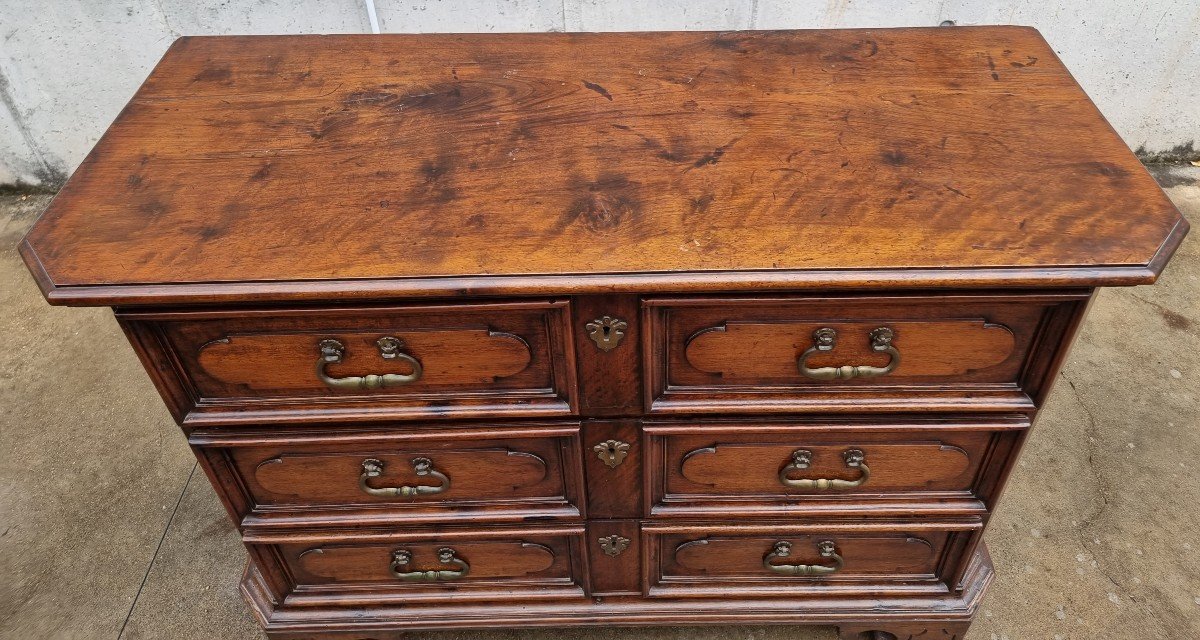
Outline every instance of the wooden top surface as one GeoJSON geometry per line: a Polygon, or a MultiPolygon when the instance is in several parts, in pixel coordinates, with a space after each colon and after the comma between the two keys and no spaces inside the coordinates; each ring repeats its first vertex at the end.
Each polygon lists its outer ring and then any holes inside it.
{"type": "Polygon", "coordinates": [[[121,304],[422,295],[649,290],[702,291],[741,288],[1126,285],[1153,281],[1186,231],[1186,223],[1034,29],[1018,27],[707,33],[195,37],[178,39],[30,233],[22,252],[52,301],[69,304],[121,304]]]}

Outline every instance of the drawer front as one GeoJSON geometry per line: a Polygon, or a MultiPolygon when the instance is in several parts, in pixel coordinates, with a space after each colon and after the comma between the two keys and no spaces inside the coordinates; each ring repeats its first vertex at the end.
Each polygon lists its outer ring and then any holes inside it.
{"type": "Polygon", "coordinates": [[[822,595],[833,591],[847,597],[871,595],[934,594],[946,591],[946,581],[956,572],[971,538],[982,527],[978,521],[846,523],[833,522],[797,524],[781,523],[758,525],[696,523],[684,525],[647,524],[642,529],[643,546],[650,561],[645,570],[645,593],[653,597],[741,597],[822,595]]]}
{"type": "Polygon", "coordinates": [[[1082,310],[1087,293],[1056,295],[860,296],[837,298],[657,298],[644,301],[644,317],[650,329],[645,351],[648,366],[647,403],[653,413],[690,412],[890,411],[937,410],[1024,410],[1032,408],[1051,369],[1050,364],[1062,336],[1082,310]]]}
{"type": "Polygon", "coordinates": [[[855,514],[890,512],[909,513],[913,510],[983,512],[991,503],[1002,468],[1029,422],[1023,417],[990,420],[918,419],[879,422],[818,420],[761,422],[695,421],[645,424],[649,455],[650,515],[712,515],[765,516],[830,514],[836,512],[855,514]]]}
{"type": "Polygon", "coordinates": [[[177,415],[192,424],[313,420],[430,418],[481,415],[568,415],[575,410],[574,360],[567,302],[511,303],[259,311],[121,314],[120,318],[177,415]]]}
{"type": "Polygon", "coordinates": [[[192,439],[217,477],[230,479],[219,482],[245,527],[299,527],[352,522],[361,525],[438,521],[497,520],[525,520],[535,518],[582,518],[582,467],[579,458],[579,424],[553,425],[531,424],[499,427],[426,429],[417,431],[378,429],[315,432],[296,429],[277,431],[267,436],[250,433],[194,433],[192,439]]]}
{"type": "Polygon", "coordinates": [[[342,604],[399,605],[430,601],[518,600],[583,597],[585,578],[581,557],[584,530],[581,526],[566,528],[483,529],[466,531],[414,532],[363,535],[351,532],[268,544],[250,541],[262,554],[278,558],[291,582],[289,602],[326,601],[333,596],[342,604]]]}

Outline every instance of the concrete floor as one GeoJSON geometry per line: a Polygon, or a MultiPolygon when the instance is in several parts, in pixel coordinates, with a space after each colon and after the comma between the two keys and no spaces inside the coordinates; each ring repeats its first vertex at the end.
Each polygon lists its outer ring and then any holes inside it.
{"type": "MultiPolygon", "coordinates": [[[[262,638],[235,589],[245,557],[233,528],[108,310],[47,307],[13,248],[50,198],[43,195],[0,195],[0,503],[0,638],[262,638]]],[[[1102,291],[1037,426],[987,536],[999,573],[968,640],[1200,638],[1200,402],[1200,232],[1192,233],[1157,286],[1102,291]]],[[[832,628],[758,627],[707,627],[696,629],[597,630],[414,634],[432,639],[664,639],[833,640],[832,628]]],[[[1169,194],[1200,230],[1200,190],[1193,171],[1160,176],[1169,194]]]]}

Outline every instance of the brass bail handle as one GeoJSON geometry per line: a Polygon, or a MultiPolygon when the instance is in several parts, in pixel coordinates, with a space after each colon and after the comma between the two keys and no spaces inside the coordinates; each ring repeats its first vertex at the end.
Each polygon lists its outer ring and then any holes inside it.
{"type": "Polygon", "coordinates": [[[787,541],[778,541],[768,553],[764,556],[763,565],[767,570],[773,573],[795,576],[815,576],[832,574],[842,569],[844,562],[842,557],[836,553],[836,544],[830,540],[825,540],[817,543],[818,552],[821,557],[831,559],[834,565],[808,564],[773,564],[772,560],[789,557],[792,549],[792,543],[787,541]]]}
{"type": "Polygon", "coordinates": [[[833,328],[823,327],[813,332],[813,345],[802,353],[797,362],[798,369],[803,376],[818,380],[828,380],[878,377],[892,372],[900,362],[900,354],[892,343],[895,336],[894,330],[888,327],[878,327],[869,333],[869,343],[873,351],[888,354],[891,358],[885,367],[862,365],[846,365],[831,367],[809,368],[806,363],[810,357],[819,353],[832,351],[836,345],[837,333],[833,328]]]}
{"type": "Polygon", "coordinates": [[[395,487],[376,488],[369,485],[367,480],[380,476],[384,469],[384,463],[377,459],[370,458],[362,462],[362,470],[359,480],[359,485],[363,492],[373,496],[382,497],[408,497],[443,493],[451,487],[450,477],[434,469],[432,461],[428,458],[419,457],[412,460],[412,466],[417,476],[428,476],[440,481],[440,485],[406,485],[395,487]]]}
{"type": "Polygon", "coordinates": [[[319,342],[318,347],[319,355],[316,365],[317,376],[324,384],[333,389],[366,390],[400,386],[414,383],[422,377],[423,368],[420,362],[413,357],[401,351],[404,346],[403,341],[391,336],[386,336],[377,341],[380,357],[389,360],[398,360],[406,363],[413,370],[408,374],[370,374],[363,376],[331,377],[326,372],[326,365],[339,363],[343,360],[346,350],[343,343],[335,339],[326,339],[319,342]]]}
{"type": "Polygon", "coordinates": [[[789,477],[793,472],[807,469],[811,463],[813,456],[811,451],[804,449],[797,449],[792,454],[792,462],[781,469],[779,479],[783,485],[791,488],[824,490],[837,489],[847,489],[859,487],[866,483],[870,476],[870,470],[865,461],[865,454],[860,449],[848,449],[842,454],[845,465],[851,469],[858,469],[859,477],[854,480],[846,480],[837,478],[795,479],[789,477]]]}
{"type": "Polygon", "coordinates": [[[403,581],[414,582],[434,582],[461,579],[469,574],[470,568],[468,562],[456,556],[456,552],[453,548],[445,547],[438,550],[438,561],[442,564],[452,565],[458,569],[402,571],[412,560],[412,554],[409,550],[403,549],[394,551],[392,560],[389,567],[392,575],[403,581]]]}

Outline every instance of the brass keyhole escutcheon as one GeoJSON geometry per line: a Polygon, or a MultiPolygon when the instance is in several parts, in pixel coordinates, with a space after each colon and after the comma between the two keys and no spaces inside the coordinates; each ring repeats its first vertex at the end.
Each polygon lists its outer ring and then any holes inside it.
{"type": "Polygon", "coordinates": [[[613,533],[612,535],[601,537],[597,540],[600,546],[606,555],[614,557],[619,555],[629,547],[631,540],[622,536],[613,533]]]}
{"type": "Polygon", "coordinates": [[[593,449],[597,454],[598,458],[611,468],[615,468],[624,461],[631,446],[630,444],[617,440],[611,439],[595,445],[593,449]]]}
{"type": "Polygon", "coordinates": [[[617,347],[623,338],[628,325],[626,321],[606,315],[586,323],[585,328],[589,336],[602,351],[609,351],[617,347]]]}

